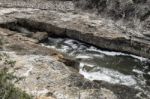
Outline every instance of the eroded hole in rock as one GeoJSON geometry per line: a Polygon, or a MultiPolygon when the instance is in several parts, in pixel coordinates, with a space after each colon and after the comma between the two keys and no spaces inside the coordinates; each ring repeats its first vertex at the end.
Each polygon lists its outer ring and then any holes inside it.
{"type": "Polygon", "coordinates": [[[75,60],[80,62],[79,71],[79,73],[83,75],[86,78],[90,80],[94,80],[105,81],[109,83],[115,84],[124,85],[141,90],[143,92],[148,95],[150,88],[150,60],[140,57],[129,54],[121,53],[122,52],[117,52],[102,50],[96,47],[76,40],[65,37],[58,37],[57,34],[53,33],[49,33],[53,35],[49,35],[48,36],[48,32],[52,32],[45,29],[41,26],[43,28],[37,29],[40,26],[34,27],[35,26],[29,27],[30,25],[25,24],[23,25],[14,22],[14,23],[1,24],[0,26],[4,28],[5,28],[22,33],[30,37],[33,37],[33,34],[40,34],[36,37],[41,37],[43,38],[39,40],[45,40],[41,44],[49,48],[52,48],[61,52],[65,53],[74,58],[75,58],[75,60]],[[41,36],[45,33],[47,33],[45,35],[47,36],[43,37],[41,36]],[[27,27],[24,26],[27,25],[27,27]]]}

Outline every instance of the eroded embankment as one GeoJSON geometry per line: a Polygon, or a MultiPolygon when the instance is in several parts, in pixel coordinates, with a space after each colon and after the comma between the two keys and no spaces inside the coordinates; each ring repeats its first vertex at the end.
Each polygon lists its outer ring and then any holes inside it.
{"type": "Polygon", "coordinates": [[[71,26],[67,27],[62,26],[62,24],[58,25],[59,24],[53,24],[45,22],[29,19],[18,19],[14,22],[6,23],[0,25],[1,27],[8,28],[12,30],[17,30],[15,31],[23,32],[30,35],[29,31],[27,31],[23,29],[24,27],[27,28],[32,31],[43,31],[48,33],[48,36],[44,38],[47,39],[49,35],[50,36],[55,35],[63,37],[67,37],[79,40],[93,45],[99,47],[103,49],[111,50],[124,52],[134,54],[136,55],[145,57],[150,58],[150,47],[149,42],[148,40],[140,39],[135,37],[129,36],[119,33],[114,33],[114,31],[100,30],[94,30],[93,32],[89,31],[90,29],[90,25],[87,31],[85,29],[88,27],[84,28],[84,27],[79,28],[80,25],[83,26],[81,25],[83,24],[79,24],[78,29],[75,24],[75,28],[71,26]]]}

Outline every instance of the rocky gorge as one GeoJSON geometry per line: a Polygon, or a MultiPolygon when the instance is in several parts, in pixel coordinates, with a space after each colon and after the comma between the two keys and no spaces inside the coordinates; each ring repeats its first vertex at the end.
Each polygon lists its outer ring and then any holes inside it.
{"type": "Polygon", "coordinates": [[[0,58],[1,56],[0,65],[0,69],[7,68],[9,73],[14,72],[12,74],[22,79],[16,82],[14,81],[11,82],[17,87],[24,91],[36,99],[149,99],[150,90],[149,85],[150,69],[149,71],[150,64],[149,60],[150,56],[150,43],[149,12],[150,2],[147,0],[126,0],[126,2],[122,0],[94,0],[96,1],[88,0],[14,0],[16,1],[8,0],[0,0],[0,58]],[[96,58],[98,65],[102,65],[104,68],[96,69],[97,71],[101,71],[103,74],[91,80],[88,75],[92,75],[91,70],[95,70],[90,65],[96,58]],[[132,74],[133,69],[137,72],[137,76],[144,76],[144,84],[141,85],[144,89],[139,86],[129,86],[141,81],[134,80],[136,76],[132,74]],[[84,53],[84,51],[89,51],[91,47],[97,50],[94,52],[92,48],[92,55],[98,55],[92,60],[89,59],[89,52],[84,53]],[[110,81],[104,74],[107,74],[112,73],[111,77],[115,79],[110,81]],[[135,70],[136,69],[129,66],[138,66],[142,72],[135,70]],[[108,54],[113,54],[113,50],[119,56],[112,57],[108,54]],[[82,65],[86,71],[90,71],[89,73],[81,70],[82,65]],[[120,83],[115,83],[119,79],[120,83]],[[113,73],[111,70],[118,71],[113,73]],[[117,63],[120,61],[126,63],[117,63]],[[77,48],[73,46],[77,44],[77,48]],[[81,49],[81,53],[77,51],[81,49]],[[126,67],[118,67],[122,65],[126,67]],[[102,57],[98,60],[97,57],[102,57]],[[83,48],[79,49],[81,45],[83,48]],[[117,77],[113,75],[119,75],[117,77]],[[112,66],[110,69],[109,65],[112,66]],[[83,62],[87,64],[82,64],[83,62]],[[132,56],[132,58],[128,57],[132,56]]]}

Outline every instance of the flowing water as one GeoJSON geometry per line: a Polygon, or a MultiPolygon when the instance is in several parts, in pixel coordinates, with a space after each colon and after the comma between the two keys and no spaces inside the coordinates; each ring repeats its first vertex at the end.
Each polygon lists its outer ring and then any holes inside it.
{"type": "MultiPolygon", "coordinates": [[[[80,68],[79,73],[83,75],[86,78],[90,80],[100,80],[105,81],[112,84],[116,84],[125,85],[140,90],[146,94],[150,97],[150,60],[145,58],[129,54],[128,54],[117,52],[102,50],[98,48],[88,44],[75,40],[67,38],[53,37],[49,37],[48,41],[44,43],[44,46],[46,46],[62,52],[67,54],[73,57],[78,61],[80,62],[80,68]]],[[[18,31],[24,34],[31,34],[32,32],[25,28],[17,26],[12,27],[14,28],[9,28],[14,31],[18,31]]]]}
{"type": "Polygon", "coordinates": [[[114,84],[119,84],[128,86],[140,89],[147,93],[147,95],[150,91],[149,92],[150,86],[150,63],[148,59],[140,57],[133,55],[122,53],[118,52],[104,51],[91,45],[75,40],[67,38],[59,38],[49,37],[49,39],[46,43],[46,46],[60,51],[69,55],[73,57],[77,60],[80,61],[80,68],[79,72],[86,78],[90,80],[100,80],[108,82],[114,84]]]}

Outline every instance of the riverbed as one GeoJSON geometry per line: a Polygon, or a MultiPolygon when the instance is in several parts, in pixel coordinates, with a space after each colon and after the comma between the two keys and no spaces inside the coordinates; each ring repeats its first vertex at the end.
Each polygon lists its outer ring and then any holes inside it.
{"type": "Polygon", "coordinates": [[[47,47],[52,48],[59,51],[69,55],[70,56],[74,57],[76,60],[80,62],[80,66],[79,73],[83,75],[86,79],[88,79],[92,81],[94,80],[105,81],[112,84],[116,84],[128,86],[142,91],[143,92],[148,95],[149,94],[150,86],[150,63],[149,59],[138,56],[133,55],[120,52],[109,51],[103,50],[94,46],[75,40],[74,39],[57,37],[49,37],[47,42],[45,42],[45,44],[47,47]]]}

